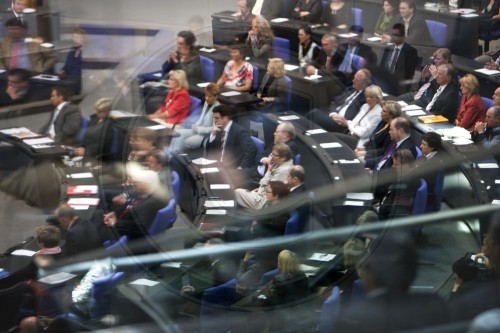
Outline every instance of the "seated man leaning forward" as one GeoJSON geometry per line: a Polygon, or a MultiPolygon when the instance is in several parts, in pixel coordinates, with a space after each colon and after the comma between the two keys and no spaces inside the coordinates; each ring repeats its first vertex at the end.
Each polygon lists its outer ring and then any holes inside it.
{"type": "Polygon", "coordinates": [[[236,200],[239,206],[243,207],[249,210],[258,210],[262,208],[266,201],[266,190],[270,181],[280,181],[286,183],[289,169],[293,166],[292,153],[289,147],[284,142],[273,146],[271,161],[268,165],[267,171],[263,178],[259,182],[260,186],[252,191],[249,191],[245,189],[236,189],[235,194],[236,200]]]}

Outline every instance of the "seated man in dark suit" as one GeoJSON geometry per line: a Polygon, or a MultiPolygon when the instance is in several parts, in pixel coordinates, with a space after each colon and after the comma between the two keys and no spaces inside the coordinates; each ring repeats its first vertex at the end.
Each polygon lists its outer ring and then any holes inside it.
{"type": "Polygon", "coordinates": [[[290,194],[292,195],[301,194],[306,192],[306,188],[304,183],[305,179],[305,172],[304,168],[300,165],[294,165],[289,169],[289,173],[287,178],[287,182],[290,188],[290,194]]]}
{"type": "Polygon", "coordinates": [[[371,74],[369,70],[365,69],[359,69],[354,76],[352,90],[346,92],[343,97],[338,100],[331,103],[327,112],[318,109],[314,109],[308,113],[305,117],[326,130],[331,132],[348,133],[348,128],[342,125],[337,122],[338,117],[341,116],[347,120],[352,120],[357,114],[362,106],[365,102],[365,96],[364,91],[371,83],[371,74]]]}
{"type": "Polygon", "coordinates": [[[393,163],[392,155],[395,151],[403,149],[408,149],[411,151],[414,158],[415,159],[417,155],[416,147],[414,143],[410,138],[411,128],[410,122],[407,118],[401,117],[397,117],[391,121],[389,133],[393,144],[389,147],[385,153],[375,165],[374,170],[379,170],[391,168],[393,163]]]}
{"type": "Polygon", "coordinates": [[[213,109],[214,128],[211,133],[206,147],[209,158],[216,159],[221,162],[225,168],[234,169],[253,169],[255,166],[256,148],[250,136],[250,132],[245,128],[231,120],[231,114],[234,112],[227,106],[221,105],[213,109]]]}
{"type": "Polygon", "coordinates": [[[487,110],[485,121],[484,123],[480,122],[476,124],[475,128],[471,135],[474,142],[484,148],[490,149],[496,146],[500,145],[500,106],[493,106],[487,110]]]}
{"type": "Polygon", "coordinates": [[[431,85],[433,92],[429,102],[425,105],[425,101],[418,100],[415,104],[420,106],[435,115],[442,115],[448,119],[449,123],[454,124],[458,111],[459,105],[458,92],[459,94],[458,88],[454,80],[456,73],[454,67],[450,64],[443,64],[438,67],[438,72],[436,78],[431,85]]]}
{"type": "Polygon", "coordinates": [[[77,255],[97,248],[101,245],[98,232],[94,224],[89,221],[81,219],[73,208],[67,205],[61,205],[56,210],[54,214],[59,223],[66,231],[66,236],[65,234],[66,241],[62,249],[65,255],[70,256],[77,255]]]}
{"type": "Polygon", "coordinates": [[[348,38],[347,43],[343,43],[338,46],[337,53],[341,56],[342,60],[338,66],[336,73],[337,77],[347,86],[351,86],[354,75],[358,69],[365,67],[366,63],[376,62],[376,55],[370,46],[361,43],[363,36],[363,27],[356,25],[350,26],[349,33],[354,34],[354,35],[348,38]]]}
{"type": "Polygon", "coordinates": [[[412,84],[406,84],[407,81],[412,82],[414,76],[417,63],[417,50],[405,42],[404,25],[400,23],[398,23],[393,26],[391,40],[394,44],[385,48],[380,64],[381,69],[385,70],[393,78],[389,78],[399,82],[399,91],[389,92],[396,95],[408,91],[412,84]]]}
{"type": "Polygon", "coordinates": [[[316,58],[314,58],[312,63],[306,67],[306,71],[307,75],[312,75],[316,74],[325,75],[333,75],[335,70],[337,69],[340,64],[342,60],[342,56],[337,52],[337,48],[338,44],[337,39],[334,35],[330,34],[326,34],[322,36],[321,41],[322,50],[321,50],[316,58]]]}
{"type": "Polygon", "coordinates": [[[30,81],[31,73],[27,70],[19,68],[9,70],[7,78],[7,90],[0,92],[0,107],[31,102],[33,101],[42,100],[49,96],[41,94],[30,85],[30,81]]]}
{"type": "MultiPolygon", "coordinates": [[[[104,215],[102,217],[104,225],[108,230],[101,228],[101,237],[103,238],[121,235],[126,235],[131,239],[140,238],[146,236],[151,225],[158,211],[162,208],[166,206],[170,199],[169,195],[161,185],[158,174],[155,171],[147,170],[137,167],[130,174],[131,179],[137,193],[137,196],[129,204],[104,215]]],[[[95,216],[96,219],[95,223],[99,223],[99,217],[95,216]]]]}
{"type": "Polygon", "coordinates": [[[340,333],[349,332],[378,332],[395,332],[415,330],[424,330],[436,325],[448,323],[448,315],[444,301],[438,296],[410,291],[410,287],[417,274],[418,264],[417,252],[413,241],[410,236],[399,231],[390,230],[379,236],[371,245],[365,258],[360,261],[362,264],[359,269],[363,285],[368,297],[354,304],[342,314],[332,332],[340,333]]]}

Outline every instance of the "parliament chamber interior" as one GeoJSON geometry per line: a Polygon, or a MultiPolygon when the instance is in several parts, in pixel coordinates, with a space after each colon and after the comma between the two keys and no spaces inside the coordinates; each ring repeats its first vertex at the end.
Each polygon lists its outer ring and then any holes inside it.
{"type": "Polygon", "coordinates": [[[0,0],[0,248],[0,332],[195,332],[206,333],[249,332],[491,332],[500,331],[500,0],[425,1],[421,0],[236,0],[144,1],[0,0]]]}

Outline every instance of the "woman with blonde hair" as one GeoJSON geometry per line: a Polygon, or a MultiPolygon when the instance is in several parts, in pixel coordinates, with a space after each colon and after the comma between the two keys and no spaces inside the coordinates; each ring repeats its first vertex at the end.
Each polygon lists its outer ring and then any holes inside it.
{"type": "Polygon", "coordinates": [[[77,156],[82,156],[100,158],[109,157],[110,159],[113,133],[108,115],[112,108],[112,102],[110,98],[105,97],[98,99],[94,105],[95,109],[95,113],[90,117],[90,121],[88,126],[81,141],[80,146],[74,149],[74,154],[77,156]]]}
{"type": "Polygon", "coordinates": [[[336,118],[337,123],[348,128],[349,136],[341,133],[337,134],[343,141],[353,149],[358,148],[362,148],[367,143],[381,119],[381,114],[382,108],[381,104],[383,96],[381,88],[375,85],[370,85],[364,91],[366,103],[362,105],[357,115],[352,120],[348,120],[341,116],[336,118]]]}
{"type": "Polygon", "coordinates": [[[190,108],[190,98],[188,90],[189,86],[186,75],[185,70],[173,70],[169,72],[168,87],[170,91],[162,104],[155,113],[147,116],[150,119],[163,119],[165,123],[174,125],[175,124],[183,121],[188,115],[190,108]]]}
{"type": "Polygon", "coordinates": [[[479,93],[479,82],[475,76],[471,74],[467,74],[459,80],[462,97],[455,124],[457,126],[462,127],[470,131],[474,130],[474,127],[477,122],[483,122],[485,118],[487,109],[479,93]]]}
{"type": "Polygon", "coordinates": [[[288,91],[288,86],[284,77],[285,75],[284,61],[279,58],[270,58],[267,68],[267,71],[257,92],[257,97],[261,98],[264,101],[258,106],[264,107],[268,110],[277,111],[281,111],[285,109],[285,104],[288,91]]]}
{"type": "Polygon", "coordinates": [[[255,60],[259,60],[263,62],[267,60],[271,56],[272,52],[272,47],[274,36],[269,23],[263,16],[256,16],[251,23],[251,28],[249,32],[246,40],[246,44],[255,60]]]}

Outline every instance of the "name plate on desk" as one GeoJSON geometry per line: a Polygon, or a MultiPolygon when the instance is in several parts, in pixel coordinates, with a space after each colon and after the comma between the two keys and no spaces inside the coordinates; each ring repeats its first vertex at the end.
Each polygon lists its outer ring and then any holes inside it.
{"type": "Polygon", "coordinates": [[[340,148],[343,146],[340,143],[336,142],[330,142],[328,143],[320,143],[320,146],[325,149],[330,148],[340,148]]]}
{"type": "Polygon", "coordinates": [[[234,207],[235,203],[234,204],[234,200],[207,200],[206,202],[205,200],[204,206],[208,208],[227,207],[234,207]]]}
{"type": "Polygon", "coordinates": [[[333,260],[336,256],[335,254],[323,253],[314,253],[311,257],[307,258],[310,260],[323,261],[325,262],[333,260]]]}
{"type": "Polygon", "coordinates": [[[241,93],[237,91],[227,91],[220,94],[223,96],[228,97],[229,97],[241,95],[241,93]]]}
{"type": "Polygon", "coordinates": [[[210,173],[214,173],[219,172],[219,169],[216,167],[210,167],[208,168],[201,168],[200,171],[202,174],[210,173]]]}

